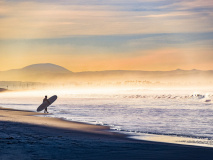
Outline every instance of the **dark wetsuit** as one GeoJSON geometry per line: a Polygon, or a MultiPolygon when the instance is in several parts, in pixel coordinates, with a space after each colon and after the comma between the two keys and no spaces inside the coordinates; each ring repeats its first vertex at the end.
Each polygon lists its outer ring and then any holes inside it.
{"type": "Polygon", "coordinates": [[[50,103],[47,98],[44,98],[43,100],[43,104],[46,100],[47,101],[49,105],[50,103]]]}
{"type": "MultiPolygon", "coordinates": [[[[50,103],[46,97],[43,99],[43,104],[46,100],[47,101],[49,105],[50,103]]],[[[44,113],[48,113],[47,108],[47,106],[44,111],[44,113]]]]}

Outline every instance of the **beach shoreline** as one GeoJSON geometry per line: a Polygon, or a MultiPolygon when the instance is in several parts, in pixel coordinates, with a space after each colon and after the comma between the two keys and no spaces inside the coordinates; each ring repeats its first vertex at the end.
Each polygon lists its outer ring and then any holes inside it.
{"type": "Polygon", "coordinates": [[[2,121],[7,121],[24,123],[38,125],[49,127],[53,127],[61,129],[73,130],[78,131],[89,133],[107,135],[111,135],[116,136],[125,137],[128,136],[123,134],[112,132],[110,132],[110,127],[107,126],[95,125],[79,122],[69,121],[59,118],[47,117],[43,117],[43,116],[48,114],[36,112],[31,111],[19,110],[8,108],[4,108],[0,107],[1,114],[0,119],[2,121]]]}
{"type": "Polygon", "coordinates": [[[201,159],[211,159],[213,152],[212,148],[191,146],[148,141],[129,139],[128,135],[112,132],[110,132],[109,127],[97,125],[93,125],[76,122],[72,122],[56,118],[34,116],[37,115],[43,115],[43,113],[39,113],[28,111],[23,111],[5,108],[0,108],[0,126],[1,130],[0,137],[0,144],[1,150],[0,155],[0,159],[75,159],[130,159],[201,159]]]}

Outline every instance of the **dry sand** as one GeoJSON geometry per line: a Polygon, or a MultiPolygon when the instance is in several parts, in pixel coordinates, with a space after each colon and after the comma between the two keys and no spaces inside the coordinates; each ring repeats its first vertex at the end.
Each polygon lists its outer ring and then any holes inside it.
{"type": "Polygon", "coordinates": [[[0,160],[14,159],[21,160],[41,159],[46,160],[58,159],[64,160],[69,159],[108,160],[116,160],[120,159],[125,160],[150,160],[154,159],[159,160],[175,160],[193,160],[200,159],[198,160],[212,159],[213,153],[213,149],[205,147],[186,146],[182,145],[162,143],[156,142],[142,141],[130,139],[125,135],[117,133],[110,132],[108,127],[66,121],[61,119],[35,116],[33,115],[42,115],[42,113],[38,113],[26,111],[22,111],[0,108],[0,160]]]}

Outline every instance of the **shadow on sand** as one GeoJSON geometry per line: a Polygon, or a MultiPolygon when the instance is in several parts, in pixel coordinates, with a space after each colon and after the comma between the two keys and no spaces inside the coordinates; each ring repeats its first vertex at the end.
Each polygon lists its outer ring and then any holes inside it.
{"type": "Polygon", "coordinates": [[[212,159],[213,152],[213,148],[197,147],[153,142],[132,140],[123,137],[119,137],[113,136],[88,133],[70,130],[44,126],[21,123],[0,121],[0,147],[1,149],[0,154],[0,158],[5,160],[10,159],[20,159],[24,160],[33,159],[46,159],[44,160],[54,159],[61,160],[68,159],[103,160],[143,160],[147,159],[152,160],[198,160],[212,159]]]}

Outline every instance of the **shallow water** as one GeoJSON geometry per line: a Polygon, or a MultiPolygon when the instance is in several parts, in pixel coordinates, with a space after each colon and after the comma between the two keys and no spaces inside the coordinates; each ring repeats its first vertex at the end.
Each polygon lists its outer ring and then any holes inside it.
{"type": "MultiPolygon", "coordinates": [[[[157,141],[157,136],[160,135],[177,137],[192,138],[193,144],[203,143],[208,146],[212,146],[213,134],[213,106],[212,102],[213,98],[211,89],[205,89],[197,91],[193,89],[188,90],[180,89],[173,90],[157,89],[127,89],[125,90],[102,92],[73,92],[68,91],[64,92],[45,91],[27,92],[1,93],[0,102],[0,106],[5,107],[35,111],[42,101],[44,94],[53,95],[55,92],[58,96],[57,100],[52,106],[48,107],[48,111],[53,114],[46,116],[63,118],[69,120],[110,126],[112,130],[128,133],[142,139],[151,140],[150,136],[146,135],[157,135],[152,137],[152,139],[157,141]],[[206,94],[205,98],[201,98],[197,96],[197,93],[202,94],[206,94]],[[193,139],[200,139],[197,142],[193,139]]],[[[178,141],[191,141],[189,140],[179,139],[178,141]]]]}

